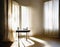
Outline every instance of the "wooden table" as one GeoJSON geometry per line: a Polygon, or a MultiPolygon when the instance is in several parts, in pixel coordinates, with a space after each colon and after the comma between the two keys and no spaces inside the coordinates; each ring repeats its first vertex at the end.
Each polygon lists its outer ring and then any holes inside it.
{"type": "Polygon", "coordinates": [[[27,35],[28,37],[27,32],[30,32],[30,30],[16,30],[17,33],[18,31],[18,40],[19,38],[19,33],[21,32],[26,33],[26,41],[27,39],[27,35]]]}
{"type": "Polygon", "coordinates": [[[26,42],[27,40],[27,36],[28,38],[27,32],[30,32],[30,30],[16,30],[16,31],[18,34],[18,47],[20,47],[19,42],[19,33],[21,32],[26,33],[26,42]]]}

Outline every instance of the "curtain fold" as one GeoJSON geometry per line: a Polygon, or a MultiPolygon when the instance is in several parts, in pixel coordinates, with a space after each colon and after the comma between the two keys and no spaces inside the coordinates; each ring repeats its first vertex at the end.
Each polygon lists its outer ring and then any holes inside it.
{"type": "Polygon", "coordinates": [[[12,41],[16,40],[17,39],[16,36],[16,31],[18,26],[19,28],[19,4],[14,1],[10,0],[8,2],[8,39],[12,41]]]}
{"type": "Polygon", "coordinates": [[[52,1],[48,1],[44,3],[44,23],[45,33],[50,35],[51,36],[58,36],[59,28],[59,0],[50,0],[52,1]]]}
{"type": "Polygon", "coordinates": [[[44,15],[45,27],[46,30],[59,30],[59,26],[58,28],[59,25],[59,21],[58,23],[59,19],[58,16],[59,18],[59,1],[57,0],[51,0],[53,1],[49,1],[45,2],[44,7],[44,15]]]}
{"type": "Polygon", "coordinates": [[[14,41],[13,37],[13,33],[11,27],[11,23],[12,11],[12,0],[8,0],[8,38],[10,41],[14,41]]]}

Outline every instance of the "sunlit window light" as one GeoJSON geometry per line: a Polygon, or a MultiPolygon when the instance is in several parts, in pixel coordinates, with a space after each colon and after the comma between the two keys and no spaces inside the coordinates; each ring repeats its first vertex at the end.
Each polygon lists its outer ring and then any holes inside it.
{"type": "Polygon", "coordinates": [[[14,40],[18,40],[18,33],[16,33],[17,27],[19,27],[19,4],[15,2],[13,2],[12,5],[12,15],[10,20],[11,20],[10,24],[11,22],[11,29],[13,30],[13,34],[14,40]]]}
{"type": "Polygon", "coordinates": [[[54,1],[54,3],[52,3],[52,1],[48,1],[44,3],[44,28],[45,28],[45,30],[59,30],[59,22],[58,21],[59,21],[59,17],[58,16],[59,16],[59,10],[58,11],[59,7],[58,7],[59,5],[58,5],[59,3],[58,3],[59,1],[58,0],[54,1]],[[55,4],[54,3],[55,3],[55,4]]]}
{"type": "Polygon", "coordinates": [[[29,8],[26,6],[21,6],[21,10],[22,22],[22,29],[28,27],[29,29],[29,8]]]}
{"type": "Polygon", "coordinates": [[[9,26],[8,24],[9,28],[10,28],[15,31],[15,29],[16,31],[18,26],[19,28],[19,7],[18,3],[14,2],[12,4],[12,14],[13,15],[9,16],[8,22],[9,26]]]}
{"type": "Polygon", "coordinates": [[[19,5],[18,4],[14,2],[12,5],[12,18],[11,16],[12,22],[12,30],[17,30],[17,27],[19,27],[19,5]]]}
{"type": "MultiPolygon", "coordinates": [[[[21,6],[21,18],[22,22],[21,20],[22,24],[21,23],[22,26],[21,27],[23,30],[27,28],[28,28],[29,31],[30,29],[30,24],[31,20],[30,22],[31,18],[31,8],[27,6],[21,6]]],[[[26,33],[22,33],[22,35],[26,35],[26,33]]],[[[29,33],[32,35],[32,32],[29,33]]]]}
{"type": "MultiPolygon", "coordinates": [[[[30,7],[26,6],[20,6],[22,8],[19,8],[19,5],[17,2],[13,1],[12,4],[12,14],[13,15],[9,16],[9,22],[8,20],[9,28],[11,28],[11,30],[15,32],[13,32],[14,39],[17,40],[18,35],[17,34],[19,33],[16,33],[17,27],[20,27],[22,28],[20,29],[26,29],[27,26],[29,31],[30,29],[30,24],[31,20],[30,22],[31,16],[30,18],[31,14],[31,10],[30,7]],[[20,17],[21,16],[21,20],[19,19],[20,17]],[[21,26],[20,26],[20,22],[21,22],[21,26]],[[20,14],[21,12],[21,15],[18,15],[20,14]],[[20,11],[20,9],[21,9],[21,10],[20,11]],[[17,39],[15,39],[15,38],[16,38],[17,39]]],[[[26,35],[26,33],[21,33],[22,35],[26,35]]],[[[30,35],[32,35],[32,32],[30,30],[30,35]]]]}

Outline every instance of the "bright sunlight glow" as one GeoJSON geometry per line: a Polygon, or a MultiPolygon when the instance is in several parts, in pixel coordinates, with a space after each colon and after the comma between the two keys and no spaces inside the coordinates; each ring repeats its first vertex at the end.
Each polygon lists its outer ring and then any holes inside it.
{"type": "Polygon", "coordinates": [[[8,20],[9,28],[10,28],[14,31],[18,29],[16,28],[19,27],[19,7],[18,3],[14,2],[12,4],[12,15],[8,17],[10,18],[8,19],[9,21],[8,20]]]}
{"type": "Polygon", "coordinates": [[[59,4],[58,6],[59,2],[60,1],[56,0],[55,0],[53,4],[52,1],[53,0],[49,1],[48,1],[44,3],[44,26],[45,30],[59,30],[59,9],[58,11],[59,8],[59,4]]]}
{"type": "Polygon", "coordinates": [[[17,3],[13,3],[12,6],[12,19],[11,17],[12,21],[12,28],[13,30],[17,30],[17,27],[19,27],[19,5],[17,3]]]}
{"type": "Polygon", "coordinates": [[[11,27],[14,32],[13,31],[14,40],[17,40],[18,38],[18,33],[16,33],[17,27],[19,27],[19,4],[15,2],[13,2],[12,5],[12,15],[10,20],[11,20],[10,24],[11,22],[11,27]]]}
{"type": "MultiPolygon", "coordinates": [[[[31,22],[30,24],[31,20],[30,22],[31,18],[31,8],[27,6],[21,6],[21,18],[22,22],[21,20],[22,25],[21,23],[22,26],[21,26],[23,30],[26,29],[27,26],[28,30],[31,30],[30,27],[31,22]]],[[[32,35],[32,32],[30,31],[29,35],[32,35]]],[[[21,33],[22,35],[26,35],[26,33],[21,33]]]]}
{"type": "MultiPolygon", "coordinates": [[[[27,47],[35,44],[34,42],[29,39],[26,41],[26,38],[20,38],[19,41],[19,46],[21,47],[25,47],[23,46],[27,47]]],[[[16,41],[10,46],[13,47],[18,47],[18,41],[16,41]]]]}
{"type": "Polygon", "coordinates": [[[44,47],[51,47],[46,41],[33,37],[31,37],[29,38],[37,42],[41,43],[45,45],[44,47]]]}
{"type": "MultiPolygon", "coordinates": [[[[37,42],[41,44],[42,43],[44,46],[43,47],[51,47],[51,45],[49,45],[46,41],[34,37],[29,37],[29,39],[27,39],[27,41],[26,41],[26,38],[21,38],[19,39],[19,45],[20,45],[20,47],[28,47],[29,46],[35,45],[35,42],[37,42]],[[33,41],[33,40],[35,40],[33,41]],[[34,41],[36,41],[34,42],[34,41]],[[28,44],[28,45],[27,45],[28,44]]],[[[18,41],[16,41],[12,44],[11,47],[18,47],[18,41]]]]}
{"type": "Polygon", "coordinates": [[[21,6],[21,10],[22,22],[22,30],[24,28],[29,27],[29,8],[26,6],[21,6]]]}

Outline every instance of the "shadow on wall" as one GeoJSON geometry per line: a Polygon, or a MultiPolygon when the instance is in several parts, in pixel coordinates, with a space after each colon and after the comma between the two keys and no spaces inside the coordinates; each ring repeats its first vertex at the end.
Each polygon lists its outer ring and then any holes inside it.
{"type": "Polygon", "coordinates": [[[0,31],[0,41],[4,40],[3,39],[3,35],[0,31]]]}

